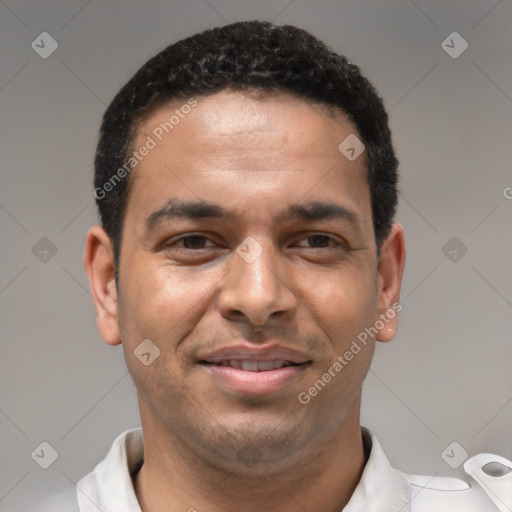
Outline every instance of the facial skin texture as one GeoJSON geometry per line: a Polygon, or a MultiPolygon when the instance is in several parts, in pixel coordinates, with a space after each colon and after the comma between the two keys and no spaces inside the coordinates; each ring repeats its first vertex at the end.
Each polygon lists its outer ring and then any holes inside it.
{"type": "MultiPolygon", "coordinates": [[[[267,95],[225,91],[197,99],[198,104],[138,165],[127,206],[121,248],[118,293],[114,281],[113,251],[108,235],[97,225],[88,234],[84,261],[94,296],[100,333],[109,345],[122,343],[127,364],[137,388],[145,442],[145,462],[134,482],[143,512],[188,510],[191,506],[200,511],[341,511],[359,481],[365,462],[359,423],[362,383],[370,365],[375,343],[374,338],[305,406],[297,400],[299,392],[307,391],[366,328],[371,326],[398,300],[405,257],[403,228],[395,223],[377,258],[364,153],[352,163],[337,150],[341,141],[358,130],[341,112],[331,116],[326,107],[283,93],[267,95]],[[304,353],[312,363],[285,387],[263,395],[235,392],[210,374],[197,360],[211,351],[243,343],[256,347],[272,342],[304,353]],[[161,215],[148,231],[146,219],[171,200],[212,202],[232,215],[227,218],[167,218],[161,215]],[[281,215],[294,203],[331,203],[353,212],[353,220],[345,218],[301,219],[281,215]],[[148,337],[161,350],[160,356],[147,367],[133,355],[137,346],[148,337]],[[261,256],[248,264],[235,250],[249,235],[262,247],[261,256]],[[178,240],[185,235],[204,237],[178,240]]],[[[174,101],[152,114],[139,128],[134,147],[142,146],[154,129],[186,101],[174,101]]],[[[397,316],[376,335],[379,341],[391,341],[397,330],[397,316]]]]}

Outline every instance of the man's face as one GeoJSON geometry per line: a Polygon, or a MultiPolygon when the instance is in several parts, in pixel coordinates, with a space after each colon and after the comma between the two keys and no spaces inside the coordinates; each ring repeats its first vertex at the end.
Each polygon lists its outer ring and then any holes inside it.
{"type": "Polygon", "coordinates": [[[177,101],[157,111],[140,126],[133,148],[146,144],[148,135],[157,143],[136,167],[124,223],[120,262],[117,312],[127,364],[138,390],[143,424],[151,425],[218,464],[232,466],[247,459],[282,460],[334,436],[346,422],[357,423],[361,388],[374,349],[373,339],[305,405],[298,400],[348,349],[363,329],[373,325],[383,311],[379,301],[378,264],[364,154],[350,162],[337,147],[349,134],[357,134],[355,126],[342,115],[329,116],[324,107],[284,94],[260,97],[226,91],[197,99],[197,105],[159,140],[154,131],[185,103],[177,101]],[[144,364],[133,354],[141,342],[149,338],[161,353],[149,366],[144,364]]]}

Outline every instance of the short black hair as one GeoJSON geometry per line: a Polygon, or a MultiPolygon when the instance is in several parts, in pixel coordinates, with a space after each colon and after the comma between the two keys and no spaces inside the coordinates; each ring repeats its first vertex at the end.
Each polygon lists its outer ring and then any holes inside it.
{"type": "Polygon", "coordinates": [[[397,201],[398,162],[393,149],[387,113],[376,90],[361,73],[359,68],[305,30],[289,25],[280,26],[264,21],[245,21],[207,30],[170,45],[145,63],[119,91],[104,114],[95,159],[94,193],[102,225],[113,242],[116,270],[118,269],[123,223],[131,179],[130,168],[126,166],[139,123],[152,112],[171,100],[209,95],[222,90],[258,90],[264,92],[286,92],[344,111],[356,126],[365,147],[374,232],[378,250],[387,236],[395,214],[397,201]]]}

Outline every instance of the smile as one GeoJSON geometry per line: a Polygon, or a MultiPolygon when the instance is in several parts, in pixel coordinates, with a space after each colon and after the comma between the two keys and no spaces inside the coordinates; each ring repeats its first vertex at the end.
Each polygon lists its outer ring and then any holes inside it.
{"type": "Polygon", "coordinates": [[[242,371],[259,372],[264,372],[291,366],[298,366],[298,364],[291,361],[278,360],[264,361],[260,361],[251,359],[253,360],[225,360],[217,362],[210,362],[204,361],[203,364],[210,364],[223,367],[229,367],[244,370],[242,371]]]}
{"type": "Polygon", "coordinates": [[[244,360],[225,360],[217,362],[209,362],[203,361],[198,364],[208,373],[209,377],[213,379],[214,383],[222,389],[244,395],[268,395],[280,391],[297,382],[312,363],[308,361],[301,363],[296,363],[284,360],[274,360],[268,361],[244,360]]]}

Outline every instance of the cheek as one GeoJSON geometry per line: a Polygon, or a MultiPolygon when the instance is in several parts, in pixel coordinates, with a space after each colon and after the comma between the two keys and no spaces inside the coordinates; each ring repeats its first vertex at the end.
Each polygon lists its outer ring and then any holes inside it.
{"type": "Polygon", "coordinates": [[[369,269],[360,269],[355,267],[350,269],[349,268],[331,269],[323,275],[316,275],[305,292],[305,303],[310,304],[320,319],[324,321],[331,330],[331,334],[346,341],[347,337],[355,336],[372,322],[375,316],[377,308],[377,298],[375,276],[369,269]]]}
{"type": "Polygon", "coordinates": [[[129,276],[121,276],[119,321],[123,332],[123,347],[126,363],[138,390],[144,396],[144,401],[158,412],[158,404],[166,403],[168,397],[171,393],[175,404],[181,403],[186,394],[185,385],[181,373],[183,369],[176,362],[176,347],[195,327],[198,306],[203,289],[191,285],[190,280],[184,279],[179,270],[169,266],[155,266],[147,271],[148,265],[133,266],[129,276]]]}
{"type": "Polygon", "coordinates": [[[139,340],[147,338],[154,340],[159,345],[171,346],[193,329],[207,308],[211,291],[220,277],[217,272],[196,271],[169,265],[157,264],[148,257],[148,262],[141,261],[130,267],[130,271],[120,276],[120,288],[119,319],[124,329],[123,341],[132,344],[139,340]]]}

